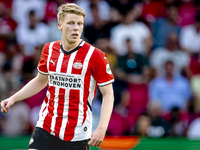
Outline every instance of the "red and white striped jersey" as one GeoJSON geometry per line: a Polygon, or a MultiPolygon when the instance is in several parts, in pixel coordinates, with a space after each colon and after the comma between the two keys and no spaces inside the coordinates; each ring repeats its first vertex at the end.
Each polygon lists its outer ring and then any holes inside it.
{"type": "Polygon", "coordinates": [[[45,98],[40,111],[38,120],[36,126],[42,128],[46,130],[51,134],[56,136],[63,140],[68,141],[78,141],[86,139],[91,138],[92,118],[91,104],[94,97],[96,93],[97,85],[102,86],[106,85],[113,82],[114,78],[110,69],[105,53],[94,47],[86,42],[82,41],[77,48],[69,52],[64,51],[62,47],[61,41],[56,41],[44,45],[41,58],[38,64],[38,71],[42,74],[48,75],[48,81],[49,87],[45,98]]]}

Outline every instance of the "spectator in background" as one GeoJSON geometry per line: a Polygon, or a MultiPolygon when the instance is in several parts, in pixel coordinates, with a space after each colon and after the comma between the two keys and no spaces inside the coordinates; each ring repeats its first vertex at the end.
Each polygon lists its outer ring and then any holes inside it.
{"type": "Polygon", "coordinates": [[[40,21],[44,19],[45,12],[46,0],[13,0],[12,5],[12,16],[16,22],[20,25],[29,26],[27,25],[31,22],[29,22],[29,14],[30,10],[34,10],[35,11],[35,15],[38,21],[39,19],[40,21]]]}
{"type": "Polygon", "coordinates": [[[153,32],[154,42],[154,48],[163,47],[165,47],[167,39],[170,33],[176,33],[178,36],[180,32],[180,27],[177,25],[179,20],[178,11],[176,7],[175,6],[171,6],[167,8],[167,17],[165,18],[159,18],[153,23],[152,23],[151,27],[153,32]]]}
{"type": "Polygon", "coordinates": [[[148,103],[147,108],[147,114],[150,116],[151,120],[151,127],[148,128],[147,135],[150,137],[161,137],[167,135],[169,135],[169,132],[172,127],[171,124],[164,120],[163,117],[162,109],[159,103],[157,102],[151,102],[153,103],[148,103]]]}
{"type": "Polygon", "coordinates": [[[77,3],[85,12],[87,14],[85,20],[85,24],[86,26],[91,25],[95,23],[95,17],[97,17],[91,14],[93,14],[91,9],[91,5],[95,5],[99,11],[98,16],[99,19],[100,17],[100,20],[107,21],[110,19],[110,13],[109,15],[110,10],[110,7],[108,3],[104,0],[78,0],[77,3]]]}
{"type": "Polygon", "coordinates": [[[178,35],[175,33],[170,33],[168,36],[166,43],[166,46],[158,48],[155,49],[151,54],[149,58],[151,66],[155,68],[157,72],[158,75],[161,76],[165,74],[165,68],[162,67],[167,59],[171,59],[173,61],[174,65],[174,73],[179,75],[181,74],[183,70],[187,73],[187,76],[190,76],[188,72],[190,61],[190,57],[187,53],[180,49],[179,40],[178,35]]]}
{"type": "Polygon", "coordinates": [[[91,11],[91,13],[94,19],[94,21],[92,25],[89,25],[85,27],[84,36],[86,41],[90,42],[90,43],[94,44],[95,41],[102,36],[105,36],[105,34],[103,30],[103,25],[104,27],[105,23],[100,17],[99,14],[99,10],[97,5],[96,4],[92,4],[90,5],[91,11]]]}
{"type": "MultiPolygon", "coordinates": [[[[192,76],[191,81],[191,86],[194,97],[194,107],[195,113],[200,114],[200,91],[199,93],[200,85],[200,72],[192,76]]],[[[200,71],[200,51],[198,55],[197,55],[198,57],[196,59],[198,64],[197,65],[197,66],[200,71]]]]}
{"type": "Polygon", "coordinates": [[[107,21],[104,27],[104,31],[106,34],[106,36],[110,38],[111,34],[111,32],[112,28],[119,24],[121,22],[122,16],[119,11],[120,10],[115,9],[117,8],[111,7],[110,12],[110,18],[108,22],[107,21]]]}
{"type": "Polygon", "coordinates": [[[165,68],[165,75],[156,78],[152,80],[149,86],[149,97],[150,103],[155,101],[159,103],[163,111],[163,113],[167,113],[171,112],[174,107],[176,107],[180,109],[180,111],[187,111],[187,104],[191,97],[191,91],[189,83],[187,79],[181,76],[177,76],[173,71],[174,67],[173,61],[169,60],[167,60],[164,66],[165,68]]]}
{"type": "Polygon", "coordinates": [[[165,8],[164,3],[165,5],[164,1],[157,1],[147,0],[143,0],[143,9],[141,17],[143,17],[146,21],[151,23],[157,21],[155,20],[159,17],[164,17],[165,15],[165,8]]]}
{"type": "Polygon", "coordinates": [[[111,6],[112,7],[118,10],[120,10],[118,11],[122,14],[126,14],[126,12],[132,9],[134,3],[138,2],[137,1],[123,0],[107,0],[111,6]]]}
{"type": "Polygon", "coordinates": [[[172,60],[167,60],[164,67],[165,67],[165,75],[156,78],[152,80],[149,86],[149,103],[157,103],[160,105],[162,112],[160,113],[169,124],[171,124],[171,128],[170,135],[175,136],[183,136],[186,130],[189,120],[188,109],[189,99],[190,101],[192,95],[190,87],[190,85],[187,79],[179,75],[174,74],[173,69],[174,69],[174,65],[172,60]]]}
{"type": "Polygon", "coordinates": [[[199,8],[198,9],[198,5],[195,4],[195,0],[189,0],[185,1],[181,1],[181,4],[178,9],[179,11],[179,15],[181,19],[181,21],[179,25],[182,27],[183,27],[187,25],[193,24],[195,23],[195,19],[196,13],[197,12],[199,8]]]}
{"type": "Polygon", "coordinates": [[[128,91],[126,90],[124,90],[121,95],[122,95],[120,101],[115,107],[112,113],[108,128],[107,133],[108,135],[112,135],[117,136],[124,135],[128,134],[130,126],[130,122],[132,122],[132,117],[131,120],[128,116],[129,113],[127,108],[126,108],[129,103],[130,99],[130,95],[128,91]]]}
{"type": "Polygon", "coordinates": [[[126,42],[128,36],[131,41],[131,44],[133,48],[135,53],[143,54],[144,55],[148,55],[150,51],[152,44],[152,40],[151,33],[149,29],[144,23],[136,21],[136,20],[138,17],[138,9],[135,7],[137,7],[135,4],[135,6],[132,10],[127,12],[124,16],[122,20],[122,23],[114,27],[111,31],[111,42],[113,46],[116,50],[116,53],[120,56],[126,55],[128,52],[128,50],[126,46],[123,45],[126,45],[126,42]]]}
{"type": "MultiPolygon", "coordinates": [[[[119,56],[118,59],[118,67],[117,71],[116,76],[122,80],[126,81],[127,82],[133,82],[136,80],[133,80],[135,75],[141,78],[144,67],[148,65],[148,59],[142,55],[137,53],[133,47],[132,45],[133,43],[130,39],[126,39],[126,45],[125,47],[127,48],[128,52],[127,54],[123,56],[119,56]]],[[[138,80],[138,78],[135,79],[138,80]]]]}
{"type": "Polygon", "coordinates": [[[200,140],[200,117],[197,118],[191,122],[191,123],[188,128],[187,137],[191,140],[200,140]]]}
{"type": "Polygon", "coordinates": [[[56,0],[47,0],[46,5],[45,13],[44,20],[44,21],[48,23],[49,22],[50,22],[55,19],[57,18],[57,10],[59,5],[57,4],[56,0]]]}
{"type": "Polygon", "coordinates": [[[40,59],[40,57],[42,50],[43,45],[36,45],[38,46],[34,47],[35,51],[34,49],[34,54],[29,57],[24,59],[24,63],[23,64],[22,70],[24,81],[25,83],[30,81],[30,80],[36,76],[38,71],[37,70],[37,65],[40,59]]]}
{"type": "Polygon", "coordinates": [[[182,28],[180,36],[180,43],[182,48],[187,52],[192,55],[193,54],[195,54],[199,52],[200,50],[200,41],[199,43],[200,39],[200,10],[198,13],[197,11],[196,18],[196,22],[194,24],[186,26],[183,28],[182,28]]]}
{"type": "Polygon", "coordinates": [[[141,136],[143,137],[148,135],[148,130],[151,126],[152,124],[150,116],[146,114],[143,114],[139,116],[136,123],[133,127],[131,132],[129,133],[132,135],[141,136]]]}
{"type": "Polygon", "coordinates": [[[22,79],[21,73],[23,61],[23,55],[19,52],[17,51],[17,47],[15,43],[9,43],[5,52],[5,53],[2,54],[4,55],[0,55],[1,57],[2,64],[0,64],[0,71],[1,69],[0,78],[0,98],[4,98],[8,96],[9,95],[7,95],[10,90],[18,90],[21,86],[21,77],[22,79]]]}
{"type": "Polygon", "coordinates": [[[6,50],[6,46],[10,41],[14,41],[15,39],[15,30],[17,26],[17,23],[9,16],[8,15],[6,12],[8,8],[6,8],[4,3],[0,2],[0,53],[5,51],[6,50]]]}
{"type": "Polygon", "coordinates": [[[35,51],[35,47],[39,45],[41,45],[47,42],[48,42],[49,28],[47,25],[39,21],[36,17],[36,12],[33,10],[32,9],[29,13],[29,22],[30,22],[27,26],[26,24],[24,25],[19,26],[17,29],[16,36],[17,34],[17,41],[21,47],[21,49],[23,53],[25,56],[29,56],[33,55],[35,51]],[[40,35],[40,38],[38,38],[38,35],[40,35]]]}
{"type": "Polygon", "coordinates": [[[99,10],[97,6],[98,5],[91,4],[92,15],[93,15],[95,22],[91,25],[86,26],[84,33],[84,37],[86,40],[92,42],[90,43],[94,43],[97,41],[95,40],[101,39],[107,37],[105,38],[110,38],[110,33],[112,28],[119,24],[121,20],[121,15],[117,9],[113,8],[110,9],[110,15],[111,17],[108,22],[107,20],[106,22],[99,17],[99,10]]]}
{"type": "Polygon", "coordinates": [[[194,97],[194,107],[193,105],[195,112],[196,113],[200,113],[200,91],[199,93],[200,85],[200,74],[194,76],[192,76],[191,81],[191,86],[194,97]]]}

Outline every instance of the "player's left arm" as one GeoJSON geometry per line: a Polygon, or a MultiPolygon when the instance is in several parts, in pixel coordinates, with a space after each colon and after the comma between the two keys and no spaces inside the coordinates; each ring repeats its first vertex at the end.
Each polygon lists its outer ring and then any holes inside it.
{"type": "Polygon", "coordinates": [[[99,88],[103,96],[103,100],[101,108],[101,114],[99,124],[97,128],[92,134],[91,139],[88,144],[91,146],[100,146],[105,136],[105,135],[108,125],[113,108],[114,99],[113,90],[112,84],[107,84],[109,85],[101,86],[99,88]]]}

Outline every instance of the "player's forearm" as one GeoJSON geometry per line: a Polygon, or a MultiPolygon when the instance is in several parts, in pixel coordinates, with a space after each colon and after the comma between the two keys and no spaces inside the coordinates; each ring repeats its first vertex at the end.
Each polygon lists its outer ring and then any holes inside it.
{"type": "Polygon", "coordinates": [[[106,131],[108,126],[108,125],[111,115],[113,109],[114,97],[112,93],[108,94],[107,94],[103,96],[103,100],[101,108],[101,114],[99,123],[98,128],[100,128],[106,131]]]}
{"type": "Polygon", "coordinates": [[[11,97],[11,98],[14,103],[25,99],[30,97],[36,94],[40,91],[45,87],[46,87],[47,83],[48,82],[41,82],[39,78],[38,80],[38,77],[36,77],[33,79],[28,83],[19,91],[12,96],[11,97]]]}

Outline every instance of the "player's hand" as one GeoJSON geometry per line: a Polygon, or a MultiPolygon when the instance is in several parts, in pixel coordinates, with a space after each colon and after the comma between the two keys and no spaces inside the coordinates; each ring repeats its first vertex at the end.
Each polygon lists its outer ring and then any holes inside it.
{"type": "Polygon", "coordinates": [[[10,110],[8,109],[15,103],[11,100],[13,99],[7,98],[9,99],[4,100],[0,103],[1,105],[1,111],[2,113],[6,113],[10,110]]]}
{"type": "Polygon", "coordinates": [[[91,147],[95,146],[99,147],[102,143],[105,136],[105,134],[106,130],[96,127],[98,128],[92,133],[91,138],[91,139],[88,143],[88,145],[93,146],[91,147]]]}

